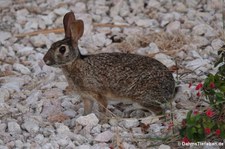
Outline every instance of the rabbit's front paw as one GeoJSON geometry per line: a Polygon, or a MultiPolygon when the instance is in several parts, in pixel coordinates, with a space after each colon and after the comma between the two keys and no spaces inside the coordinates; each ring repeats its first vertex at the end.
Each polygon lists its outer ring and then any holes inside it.
{"type": "Polygon", "coordinates": [[[70,86],[67,86],[63,91],[64,96],[65,95],[69,95],[73,94],[74,91],[72,86],[68,85],[70,86]]]}

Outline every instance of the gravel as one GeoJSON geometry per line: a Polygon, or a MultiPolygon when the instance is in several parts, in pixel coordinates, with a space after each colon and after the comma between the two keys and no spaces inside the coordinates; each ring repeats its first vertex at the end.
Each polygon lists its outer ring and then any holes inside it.
{"type": "Polygon", "coordinates": [[[195,89],[195,85],[202,81],[210,73],[215,73],[216,69],[213,69],[213,64],[218,57],[216,52],[225,44],[222,32],[222,5],[220,0],[215,0],[211,2],[196,0],[181,1],[175,0],[171,1],[143,0],[95,0],[80,1],[56,0],[24,1],[0,0],[0,15],[1,19],[0,26],[0,120],[0,149],[19,148],[40,148],[45,149],[62,148],[69,149],[76,148],[80,149],[119,148],[131,149],[138,148],[148,148],[154,145],[158,148],[177,148],[172,144],[166,145],[159,141],[153,141],[147,137],[165,137],[168,132],[168,126],[162,125],[164,121],[146,111],[136,109],[130,114],[124,113],[134,106],[128,103],[109,104],[109,109],[115,116],[109,116],[109,122],[100,122],[97,109],[87,116],[83,116],[83,105],[78,95],[69,95],[65,93],[67,85],[65,77],[60,69],[46,66],[42,59],[44,55],[53,42],[63,38],[65,34],[52,32],[47,34],[39,30],[61,28],[64,14],[70,11],[74,11],[77,19],[82,19],[85,23],[85,32],[79,43],[82,54],[92,54],[104,52],[129,52],[153,57],[169,67],[179,66],[179,74],[173,73],[175,78],[179,78],[178,91],[174,99],[173,105],[176,116],[176,121],[180,123],[188,111],[196,106],[197,97],[195,89]],[[17,36],[32,31],[38,31],[41,33],[31,36],[17,36]],[[144,138],[144,142],[138,138],[144,138]],[[107,23],[112,24],[110,28],[107,23]],[[188,74],[183,76],[180,74],[188,74]],[[193,83],[191,87],[188,86],[193,83]]]}

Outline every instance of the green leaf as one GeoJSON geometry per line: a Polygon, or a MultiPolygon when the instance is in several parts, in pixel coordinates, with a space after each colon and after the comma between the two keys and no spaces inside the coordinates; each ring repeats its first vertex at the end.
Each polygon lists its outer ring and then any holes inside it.
{"type": "Polygon", "coordinates": [[[206,137],[204,133],[200,133],[202,134],[199,134],[198,139],[198,141],[204,141],[206,137]]]}
{"type": "Polygon", "coordinates": [[[195,122],[198,123],[198,122],[201,118],[201,115],[196,115],[195,118],[195,122]]]}
{"type": "Polygon", "coordinates": [[[225,131],[221,131],[221,135],[220,133],[221,138],[225,139],[225,131]]]}
{"type": "Polygon", "coordinates": [[[187,119],[186,117],[187,124],[190,124],[191,122],[191,116],[193,111],[191,109],[187,114],[187,119]]]}
{"type": "Polygon", "coordinates": [[[186,136],[186,132],[185,134],[186,130],[186,126],[185,128],[180,129],[180,135],[183,139],[184,136],[186,136]]]}
{"type": "Polygon", "coordinates": [[[215,92],[216,98],[216,100],[219,102],[224,101],[224,97],[222,93],[218,92],[216,94],[215,92]]]}
{"type": "Polygon", "coordinates": [[[188,138],[192,140],[193,139],[193,135],[191,129],[192,131],[192,127],[188,129],[187,128],[186,133],[188,138]]]}
{"type": "Polygon", "coordinates": [[[203,134],[204,132],[203,128],[199,128],[198,131],[199,134],[203,134]]]}
{"type": "Polygon", "coordinates": [[[220,86],[219,89],[221,92],[225,93],[225,86],[220,86]]]}
{"type": "Polygon", "coordinates": [[[197,133],[197,131],[195,127],[192,127],[191,132],[192,130],[192,134],[197,133]]]}

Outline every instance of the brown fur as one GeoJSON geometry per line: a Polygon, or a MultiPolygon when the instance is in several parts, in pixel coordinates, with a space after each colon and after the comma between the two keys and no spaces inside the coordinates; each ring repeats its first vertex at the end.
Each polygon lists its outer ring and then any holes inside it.
{"type": "Polygon", "coordinates": [[[133,54],[117,53],[104,53],[84,56],[80,54],[77,43],[83,32],[83,27],[81,22],[77,25],[76,25],[72,12],[70,12],[71,15],[66,14],[67,18],[63,20],[73,20],[68,22],[71,24],[64,22],[65,32],[67,34],[68,30],[72,30],[71,35],[66,35],[64,39],[53,44],[52,46],[46,54],[44,60],[48,65],[61,67],[70,85],[74,90],[76,92],[81,95],[84,105],[84,113],[85,115],[91,112],[94,100],[98,102],[101,106],[100,111],[105,112],[108,100],[117,100],[128,99],[139,104],[144,107],[153,110],[160,108],[161,104],[168,102],[173,96],[175,85],[174,78],[168,68],[158,61],[152,58],[133,54]],[[61,56],[56,56],[61,45],[67,45],[67,57],[61,56]]]}

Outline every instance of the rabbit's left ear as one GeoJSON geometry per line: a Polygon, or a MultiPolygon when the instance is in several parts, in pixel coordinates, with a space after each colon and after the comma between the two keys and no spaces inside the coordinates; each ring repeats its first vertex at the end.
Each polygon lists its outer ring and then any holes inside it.
{"type": "Polygon", "coordinates": [[[73,21],[74,23],[76,21],[74,13],[72,11],[67,13],[66,13],[63,19],[63,22],[65,35],[66,39],[67,37],[71,37],[72,36],[70,27],[73,21]]]}
{"type": "Polygon", "coordinates": [[[84,24],[82,20],[77,20],[73,22],[72,23],[70,27],[72,28],[70,28],[71,30],[72,43],[77,43],[80,38],[82,37],[84,30],[84,24]]]}

